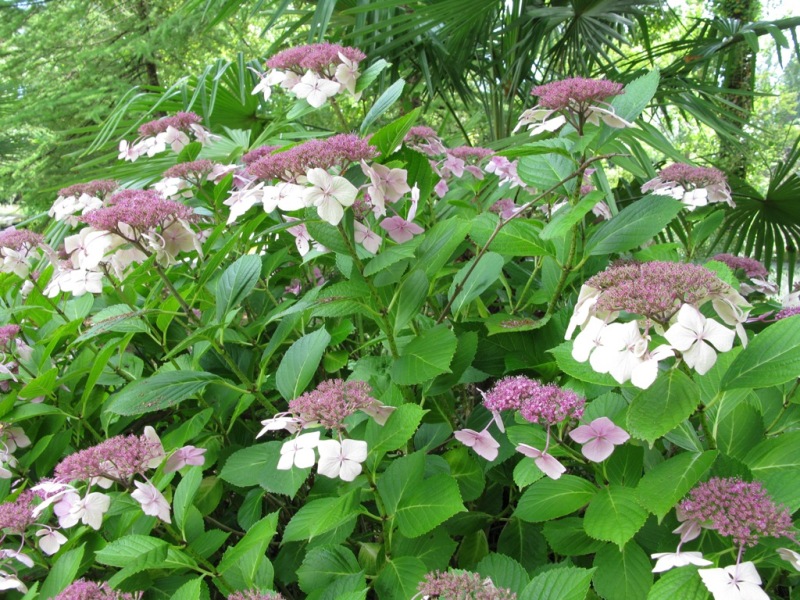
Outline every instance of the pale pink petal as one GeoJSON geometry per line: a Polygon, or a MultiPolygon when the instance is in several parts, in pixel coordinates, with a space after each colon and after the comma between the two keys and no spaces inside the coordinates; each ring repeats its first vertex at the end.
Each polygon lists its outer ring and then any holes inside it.
{"type": "Polygon", "coordinates": [[[498,449],[500,445],[491,435],[487,430],[480,432],[468,429],[464,429],[454,432],[454,437],[459,441],[465,445],[472,448],[480,456],[489,461],[495,460],[499,453],[498,449]]]}
{"type": "Polygon", "coordinates": [[[549,454],[544,453],[539,457],[534,459],[536,466],[547,476],[552,479],[558,479],[567,470],[556,458],[549,454]]]}

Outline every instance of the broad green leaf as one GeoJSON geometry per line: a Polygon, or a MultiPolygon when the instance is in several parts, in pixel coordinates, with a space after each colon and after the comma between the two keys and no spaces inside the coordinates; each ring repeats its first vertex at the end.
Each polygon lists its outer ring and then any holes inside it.
{"type": "Polygon", "coordinates": [[[323,327],[316,331],[305,335],[293,343],[283,356],[276,373],[276,386],[281,394],[287,401],[299,397],[311,381],[321,361],[325,350],[331,338],[326,329],[323,327]]]}
{"type": "Polygon", "coordinates": [[[50,567],[40,591],[40,598],[51,598],[57,595],[76,579],[84,553],[85,547],[83,544],[75,548],[60,554],[54,564],[50,567]]]}
{"type": "Polygon", "coordinates": [[[174,514],[174,521],[186,541],[185,525],[189,512],[189,508],[192,504],[195,495],[201,483],[203,477],[202,473],[202,469],[190,469],[183,477],[175,489],[172,503],[174,514]]]}
{"type": "Polygon", "coordinates": [[[611,104],[618,116],[630,122],[637,118],[652,99],[657,91],[660,79],[660,75],[659,70],[655,69],[627,84],[624,89],[624,93],[617,96],[612,100],[611,104]]]}
{"type": "Polygon", "coordinates": [[[262,264],[260,256],[256,255],[243,255],[228,267],[223,273],[217,282],[216,289],[216,319],[221,322],[229,311],[239,306],[242,302],[252,291],[259,280],[262,264]]]}
{"type": "Polygon", "coordinates": [[[450,467],[450,473],[457,481],[463,500],[467,502],[475,500],[481,496],[486,485],[486,479],[484,472],[485,460],[479,460],[472,455],[467,447],[459,446],[445,453],[443,457],[450,467]]]}
{"type": "Polygon", "coordinates": [[[477,565],[475,569],[482,577],[489,577],[496,587],[508,589],[517,594],[521,593],[531,580],[528,574],[522,565],[511,557],[501,554],[491,553],[482,559],[477,565]]]}
{"type": "Polygon", "coordinates": [[[379,129],[370,139],[370,144],[378,148],[382,156],[386,157],[393,153],[397,147],[401,144],[405,136],[413,126],[420,115],[421,108],[417,108],[379,129]]]}
{"type": "Polygon", "coordinates": [[[629,542],[621,550],[612,545],[608,545],[600,549],[596,555],[593,563],[596,570],[593,579],[595,589],[599,595],[607,600],[645,600],[653,582],[652,564],[646,553],[634,542],[629,542]]]}
{"type": "Polygon", "coordinates": [[[395,557],[406,556],[421,560],[427,566],[427,571],[440,570],[446,570],[458,544],[448,536],[442,527],[435,529],[427,534],[411,539],[407,538],[396,532],[392,538],[391,554],[395,557]]]}
{"type": "Polygon", "coordinates": [[[780,320],[766,328],[752,339],[748,345],[737,357],[724,376],[721,385],[723,390],[742,388],[759,388],[777,385],[796,379],[800,373],[800,315],[780,320]]]}
{"type": "Polygon", "coordinates": [[[519,600],[585,600],[595,570],[575,567],[557,567],[535,576],[518,597],[519,600]]]}
{"type": "Polygon", "coordinates": [[[423,579],[428,570],[425,564],[418,558],[410,556],[398,556],[386,561],[383,567],[374,582],[375,589],[381,599],[394,600],[407,600],[416,594],[418,585],[423,579]]]}
{"type": "Polygon", "coordinates": [[[394,361],[391,370],[392,380],[399,385],[413,385],[426,382],[443,373],[450,372],[449,365],[455,353],[457,344],[456,336],[446,325],[442,324],[423,332],[408,343],[402,351],[400,357],[394,361]]]}
{"type": "Polygon", "coordinates": [[[418,247],[425,238],[421,236],[417,236],[408,242],[381,249],[377,255],[366,263],[364,270],[364,277],[370,277],[382,271],[403,260],[408,259],[413,257],[418,247]]]}
{"type": "Polygon", "coordinates": [[[590,503],[598,489],[585,479],[572,475],[562,475],[559,479],[555,480],[548,478],[540,480],[532,484],[521,496],[514,514],[517,518],[530,522],[542,522],[567,515],[590,503]]]}
{"type": "Polygon", "coordinates": [[[107,332],[121,332],[125,333],[134,332],[148,332],[148,327],[146,323],[142,318],[146,311],[138,310],[134,309],[127,305],[121,304],[111,306],[99,311],[91,317],[91,327],[85,332],[76,338],[75,343],[87,340],[107,332]]]}
{"type": "Polygon", "coordinates": [[[360,131],[362,134],[368,131],[370,126],[394,104],[401,97],[406,82],[402,79],[399,79],[389,87],[375,102],[368,112],[360,126],[360,131]]]}
{"type": "Polygon", "coordinates": [[[157,373],[147,378],[131,382],[119,392],[112,396],[104,410],[115,414],[133,416],[166,409],[172,407],[189,398],[198,396],[209,383],[220,380],[219,376],[211,373],[200,371],[166,371],[157,373]]]}
{"type": "Polygon", "coordinates": [[[587,534],[595,539],[612,542],[621,548],[625,545],[644,524],[648,515],[647,511],[637,502],[637,495],[634,489],[617,485],[610,485],[606,488],[601,490],[593,497],[586,510],[584,518],[584,526],[587,534]]]}
{"type": "Polygon", "coordinates": [[[244,557],[265,556],[269,544],[276,533],[279,513],[275,512],[268,515],[253,525],[237,543],[226,550],[217,568],[218,573],[224,573],[240,563],[244,557]]]}
{"type": "Polygon", "coordinates": [[[445,474],[439,474],[426,479],[413,489],[400,500],[396,514],[398,526],[400,533],[409,538],[418,537],[432,530],[449,518],[458,513],[466,510],[463,504],[457,483],[453,478],[445,474]]]}
{"type": "Polygon", "coordinates": [[[95,553],[96,560],[102,564],[115,567],[126,567],[136,562],[159,563],[166,559],[169,546],[165,541],[151,536],[133,534],[125,536],[109,543],[103,548],[95,553]]]}
{"type": "Polygon", "coordinates": [[[650,240],[657,234],[664,229],[681,210],[683,206],[681,202],[662,196],[649,195],[635,202],[624,209],[610,220],[605,222],[598,227],[588,240],[586,246],[586,253],[592,256],[613,254],[633,249],[650,240]]]}
{"type": "Polygon", "coordinates": [[[368,444],[370,461],[377,461],[387,452],[403,447],[412,437],[416,431],[425,412],[418,404],[407,403],[402,405],[392,412],[384,425],[380,425],[372,419],[368,422],[365,437],[368,444]]]}
{"type": "Polygon", "coordinates": [[[315,590],[321,590],[334,584],[337,580],[346,578],[353,575],[360,575],[356,580],[362,582],[361,587],[363,587],[363,574],[356,559],[351,550],[342,546],[324,546],[309,550],[302,564],[297,572],[300,587],[304,592],[309,593],[315,590]]]}
{"type": "Polygon", "coordinates": [[[269,492],[281,494],[293,497],[308,477],[312,468],[302,469],[296,467],[286,470],[278,470],[277,465],[280,458],[280,452],[283,442],[276,441],[254,445],[236,452],[229,456],[220,474],[220,478],[234,485],[242,487],[248,487],[259,485],[269,492]]]}
{"type": "Polygon", "coordinates": [[[384,59],[378,59],[362,72],[356,83],[356,92],[360,92],[367,88],[380,74],[380,73],[392,65],[384,59]]]}
{"type": "Polygon", "coordinates": [[[749,467],[755,479],[760,480],[776,502],[788,506],[791,512],[795,512],[800,506],[800,451],[800,431],[792,431],[762,441],[746,455],[743,462],[749,467]]]}
{"type": "Polygon", "coordinates": [[[764,438],[764,426],[761,414],[753,407],[745,403],[739,403],[733,410],[727,411],[724,416],[715,422],[715,438],[718,449],[728,456],[741,460],[764,438]]]}
{"type": "MultiPolygon", "coordinates": [[[[554,255],[555,251],[551,242],[542,240],[540,236],[542,225],[539,221],[517,217],[508,222],[499,232],[490,245],[490,250],[497,253],[508,256],[537,256],[554,255]]],[[[498,216],[492,213],[482,213],[472,223],[470,237],[479,245],[483,247],[487,244],[499,220],[498,216]]]]}
{"type": "Polygon", "coordinates": [[[571,228],[582,220],[585,215],[589,213],[596,204],[605,199],[605,193],[599,190],[591,192],[584,197],[574,206],[566,205],[557,211],[553,216],[549,223],[544,227],[540,233],[541,240],[552,240],[561,238],[568,234],[571,228]]]}
{"type": "MultiPolygon", "coordinates": [[[[182,585],[175,592],[170,598],[170,600],[196,600],[204,597],[203,592],[205,585],[203,581],[203,577],[198,577],[188,581],[182,585]]],[[[209,591],[205,590],[205,594],[207,595],[209,591]]]]}
{"type": "Polygon", "coordinates": [[[627,422],[629,433],[634,437],[647,441],[651,444],[657,439],[669,432],[694,413],[700,401],[698,388],[688,376],[675,368],[664,374],[660,374],[654,383],[648,388],[640,392],[633,400],[628,411],[627,422]]]}
{"type": "Polygon", "coordinates": [[[697,568],[690,566],[676,568],[662,574],[650,590],[647,596],[647,600],[706,600],[708,592],[701,578],[697,572],[697,568]]]}
{"type": "Polygon", "coordinates": [[[493,252],[487,252],[480,260],[476,257],[464,264],[454,278],[448,293],[448,298],[453,300],[451,310],[452,314],[457,314],[462,308],[489,288],[500,276],[505,262],[502,256],[493,252]]]}
{"type": "Polygon", "coordinates": [[[573,159],[559,154],[553,153],[549,154],[540,154],[524,156],[519,159],[517,171],[521,179],[527,184],[542,192],[555,186],[564,180],[567,187],[561,186],[560,190],[573,189],[575,184],[573,179],[569,183],[565,181],[573,174],[577,166],[573,159]]]}
{"type": "Polygon", "coordinates": [[[387,514],[393,516],[403,496],[410,494],[411,490],[421,484],[424,474],[425,456],[424,452],[415,452],[392,460],[386,471],[378,477],[376,485],[387,514]]]}
{"type": "Polygon", "coordinates": [[[563,519],[547,521],[543,527],[543,534],[553,551],[564,556],[580,556],[594,553],[604,546],[605,542],[590,538],[585,532],[583,519],[578,517],[568,517],[563,519]]]}
{"type": "Polygon", "coordinates": [[[311,540],[342,525],[347,522],[356,518],[359,513],[360,503],[360,490],[356,489],[343,496],[313,500],[303,505],[292,517],[285,529],[282,540],[283,542],[311,540]]]}
{"type": "Polygon", "coordinates": [[[420,309],[427,300],[428,294],[429,283],[424,271],[421,269],[414,269],[404,280],[400,286],[397,293],[397,304],[394,322],[394,331],[397,332],[404,328],[418,314],[420,309]]]}
{"type": "Polygon", "coordinates": [[[25,399],[31,399],[52,394],[58,385],[58,367],[52,367],[39,375],[26,384],[23,388],[19,390],[19,397],[25,399]]]}
{"type": "Polygon", "coordinates": [[[636,494],[640,504],[659,518],[659,522],[679,502],[710,468],[718,455],[718,451],[708,451],[701,454],[681,453],[659,464],[645,474],[640,481],[636,489],[636,494]]]}
{"type": "Polygon", "coordinates": [[[439,274],[440,269],[449,262],[451,256],[462,243],[470,229],[470,222],[457,217],[453,217],[438,222],[423,234],[424,239],[419,245],[417,252],[417,264],[424,268],[427,277],[432,282],[439,274]]]}

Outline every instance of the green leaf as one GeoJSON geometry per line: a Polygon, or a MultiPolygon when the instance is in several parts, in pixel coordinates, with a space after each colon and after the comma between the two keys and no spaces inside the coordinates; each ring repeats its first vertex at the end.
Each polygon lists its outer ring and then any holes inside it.
{"type": "Polygon", "coordinates": [[[696,569],[690,566],[680,568],[676,568],[661,574],[659,579],[650,590],[647,596],[647,600],[706,600],[708,593],[706,588],[696,569]]]}
{"type": "Polygon", "coordinates": [[[763,439],[764,433],[764,426],[761,414],[755,408],[743,402],[735,406],[733,410],[727,412],[716,422],[714,435],[718,448],[726,455],[740,460],[744,459],[745,455],[763,439]]]}
{"type": "Polygon", "coordinates": [[[384,70],[391,66],[392,64],[383,59],[378,59],[362,72],[357,81],[355,89],[357,93],[362,91],[368,87],[378,76],[384,70]]]}
{"type": "Polygon", "coordinates": [[[42,396],[47,396],[54,392],[57,386],[58,372],[58,367],[52,367],[39,375],[26,384],[23,388],[19,390],[19,397],[25,399],[31,399],[42,396]]]}
{"type": "Polygon", "coordinates": [[[413,385],[426,382],[443,373],[450,372],[449,365],[455,353],[457,345],[456,336],[446,325],[442,324],[423,332],[409,342],[401,352],[401,356],[394,361],[391,370],[392,380],[399,385],[413,385]]]}
{"type": "Polygon", "coordinates": [[[261,272],[262,264],[260,256],[247,254],[240,257],[224,271],[216,285],[216,319],[221,322],[229,311],[239,306],[242,302],[252,291],[258,282],[261,272]]]}
{"type": "Polygon", "coordinates": [[[342,497],[324,498],[308,502],[297,511],[286,526],[282,539],[283,543],[294,541],[309,541],[320,535],[333,530],[356,518],[359,513],[360,503],[359,489],[355,489],[342,497]]]}
{"type": "Polygon", "coordinates": [[[447,297],[452,300],[451,313],[456,314],[466,305],[485,291],[501,276],[505,260],[502,256],[493,252],[487,252],[479,261],[477,256],[463,265],[452,281],[447,297]]]}
{"type": "Polygon", "coordinates": [[[625,86],[623,94],[617,96],[612,100],[611,104],[618,116],[630,122],[637,118],[654,96],[657,90],[660,79],[659,70],[655,69],[634,80],[625,86]]]}
{"type": "Polygon", "coordinates": [[[189,513],[189,509],[192,504],[195,495],[200,486],[203,476],[202,469],[191,469],[181,480],[175,490],[172,504],[174,512],[174,517],[175,524],[179,529],[186,540],[185,524],[189,513]]]}
{"type": "MultiPolygon", "coordinates": [[[[540,154],[524,156],[519,159],[517,171],[521,179],[527,184],[541,192],[554,187],[569,177],[577,169],[574,160],[560,154],[552,153],[550,154],[540,154]]],[[[574,179],[566,183],[567,186],[574,187],[574,179]]],[[[565,187],[561,185],[560,190],[565,191],[565,187]]]]}
{"type": "Polygon", "coordinates": [[[394,104],[401,97],[406,82],[402,79],[399,79],[389,87],[375,102],[366,115],[360,127],[360,132],[363,134],[367,132],[370,126],[394,104]]]}
{"type": "Polygon", "coordinates": [[[42,585],[39,598],[53,598],[75,580],[84,554],[85,546],[81,545],[73,549],[65,552],[59,556],[55,562],[49,569],[47,576],[42,585]]]}
{"type": "Polygon", "coordinates": [[[385,507],[386,513],[390,516],[394,515],[403,496],[409,494],[411,490],[421,484],[424,472],[425,452],[416,452],[411,454],[392,460],[385,472],[378,477],[376,486],[385,507]]]}
{"type": "Polygon", "coordinates": [[[421,112],[421,108],[417,108],[405,115],[395,120],[378,130],[370,139],[370,144],[378,148],[382,156],[386,157],[393,153],[402,142],[409,130],[413,127],[421,112]]]}
{"type": "Polygon", "coordinates": [[[313,378],[320,363],[325,350],[331,338],[326,329],[323,327],[316,331],[305,335],[293,343],[283,356],[276,373],[276,386],[286,401],[291,400],[297,397],[302,393],[313,378]]]}
{"type": "Polygon", "coordinates": [[[628,411],[627,422],[630,434],[639,439],[645,440],[652,444],[655,440],[669,432],[694,413],[700,401],[698,388],[688,376],[675,368],[665,374],[661,374],[650,387],[640,392],[633,400],[628,411]]]}
{"type": "Polygon", "coordinates": [[[528,574],[522,565],[511,557],[501,554],[491,553],[482,559],[477,565],[475,569],[482,577],[489,577],[496,587],[508,589],[517,594],[520,594],[530,581],[528,574]]]}
{"type": "Polygon", "coordinates": [[[383,567],[374,582],[375,589],[381,599],[394,600],[407,600],[416,594],[418,585],[423,579],[428,570],[426,566],[420,559],[410,556],[399,556],[386,561],[383,567]]]}
{"type": "Polygon", "coordinates": [[[233,453],[227,460],[220,474],[220,478],[234,485],[242,487],[248,487],[259,485],[269,492],[282,494],[293,498],[310,473],[312,468],[303,469],[295,467],[287,470],[278,470],[277,465],[280,458],[280,452],[283,442],[273,441],[263,444],[257,444],[233,453]]]}
{"type": "Polygon", "coordinates": [[[176,405],[191,397],[195,397],[201,393],[209,383],[220,380],[219,376],[211,373],[200,371],[167,371],[156,373],[146,379],[131,382],[120,391],[112,396],[105,408],[107,412],[128,416],[133,416],[166,409],[176,405]]]}
{"type": "Polygon", "coordinates": [[[599,190],[591,192],[584,197],[574,206],[567,205],[558,210],[548,224],[544,227],[540,233],[541,240],[551,240],[561,238],[568,234],[572,227],[581,221],[585,215],[589,213],[596,204],[605,198],[605,193],[599,190]]]}
{"type": "Polygon", "coordinates": [[[586,510],[584,520],[584,524],[587,534],[596,539],[616,543],[621,549],[644,524],[648,515],[647,511],[638,504],[636,490],[618,485],[611,485],[599,491],[593,498],[586,510]]]}
{"type": "Polygon", "coordinates": [[[777,385],[796,379],[800,373],[800,315],[780,320],[766,328],[753,338],[745,349],[739,354],[723,377],[721,386],[723,390],[742,388],[759,388],[777,385]]]}
{"type": "Polygon", "coordinates": [[[103,548],[95,553],[96,560],[102,564],[115,567],[126,567],[135,563],[159,564],[164,562],[167,557],[167,553],[169,546],[165,541],[150,536],[133,534],[125,536],[109,543],[103,548]]]}
{"type": "Polygon", "coordinates": [[[352,575],[360,575],[359,580],[363,582],[363,574],[352,551],[342,546],[325,546],[310,549],[297,572],[300,587],[304,592],[309,593],[315,590],[322,590],[332,585],[340,579],[345,579],[352,575]]]}
{"type": "Polygon", "coordinates": [[[275,512],[268,515],[253,525],[237,543],[226,550],[216,570],[222,574],[243,562],[244,557],[252,558],[252,556],[265,556],[270,542],[276,533],[279,513],[275,512]]]}
{"type": "Polygon", "coordinates": [[[596,569],[594,576],[594,587],[598,594],[607,600],[645,600],[652,585],[653,575],[651,571],[652,565],[647,555],[635,542],[629,542],[623,549],[619,550],[612,545],[608,545],[599,550],[595,556],[594,565],[596,569]]]}
{"type": "Polygon", "coordinates": [[[119,304],[104,308],[91,317],[92,326],[88,330],[76,338],[75,342],[81,342],[92,338],[107,332],[121,332],[125,333],[136,332],[147,332],[148,328],[147,323],[141,318],[147,311],[137,310],[125,304],[119,304]]]}
{"type": "Polygon", "coordinates": [[[567,515],[590,503],[598,489],[585,479],[571,475],[564,475],[556,480],[548,478],[540,480],[532,484],[521,496],[514,514],[517,518],[529,522],[542,522],[567,515]]]}
{"type": "Polygon", "coordinates": [[[413,257],[418,247],[425,238],[422,236],[417,236],[408,242],[388,247],[381,250],[378,255],[371,259],[366,264],[364,270],[364,276],[369,277],[382,271],[403,260],[408,259],[413,257]]]}
{"type": "Polygon", "coordinates": [[[675,506],[702,477],[709,469],[718,455],[718,451],[708,451],[701,454],[681,453],[659,464],[645,474],[640,481],[636,489],[636,494],[640,504],[649,511],[658,517],[659,521],[675,506]]]}
{"type": "MultiPolygon", "coordinates": [[[[555,253],[552,243],[541,239],[542,224],[538,221],[518,217],[508,222],[500,231],[491,243],[490,248],[493,252],[508,256],[539,256],[554,255],[555,253]]],[[[499,221],[499,217],[492,213],[481,213],[472,223],[470,236],[479,246],[485,246],[488,242],[499,221]]]]}
{"type": "Polygon", "coordinates": [[[594,553],[604,546],[605,542],[590,538],[585,532],[583,519],[576,517],[568,517],[563,519],[547,521],[543,527],[543,534],[553,551],[564,556],[580,556],[594,553]]]}
{"type": "Polygon", "coordinates": [[[170,598],[170,600],[197,600],[201,598],[208,597],[208,592],[206,588],[204,597],[203,592],[204,586],[203,577],[198,577],[188,581],[179,587],[170,598]]]}
{"type": "Polygon", "coordinates": [[[587,242],[586,247],[586,253],[592,256],[613,254],[633,249],[650,240],[657,234],[664,229],[681,210],[683,205],[679,201],[661,196],[648,195],[628,206],[610,220],[601,224],[587,242]]]}
{"type": "Polygon", "coordinates": [[[774,500],[789,507],[790,512],[794,512],[800,508],[800,451],[800,431],[792,431],[762,441],[749,452],[744,459],[744,463],[749,467],[754,477],[762,482],[774,500]]]}
{"type": "Polygon", "coordinates": [[[437,222],[432,228],[425,232],[423,241],[419,244],[417,255],[417,263],[423,267],[429,280],[433,281],[439,274],[439,270],[450,261],[451,256],[462,243],[470,229],[470,222],[456,217],[437,222]]]}
{"type": "Polygon", "coordinates": [[[381,425],[371,419],[367,425],[365,437],[369,450],[369,461],[374,464],[386,453],[402,447],[409,441],[417,429],[425,412],[418,404],[407,403],[396,408],[389,416],[385,424],[381,425]]]}
{"type": "Polygon", "coordinates": [[[398,289],[397,304],[394,322],[394,329],[395,333],[399,331],[403,328],[418,314],[420,309],[426,302],[428,295],[429,282],[423,269],[414,269],[404,280],[398,289]]]}
{"type": "Polygon", "coordinates": [[[447,474],[439,474],[426,479],[419,485],[410,490],[409,494],[403,496],[399,503],[396,515],[399,531],[404,537],[412,538],[420,536],[432,530],[449,518],[458,513],[466,510],[463,504],[457,482],[447,474]]]}
{"type": "Polygon", "coordinates": [[[585,600],[591,581],[595,569],[584,569],[576,567],[557,567],[548,570],[534,577],[519,596],[519,600],[585,600]]]}

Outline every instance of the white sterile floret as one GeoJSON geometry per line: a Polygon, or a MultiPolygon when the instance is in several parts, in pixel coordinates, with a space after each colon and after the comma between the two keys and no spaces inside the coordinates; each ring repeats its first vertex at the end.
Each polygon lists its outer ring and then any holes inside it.
{"type": "Polygon", "coordinates": [[[703,558],[702,553],[698,552],[683,552],[677,551],[673,553],[656,553],[651,555],[651,558],[657,560],[656,564],[652,570],[653,573],[659,573],[667,571],[673,568],[691,565],[706,566],[713,564],[711,561],[703,558]]]}
{"type": "Polygon", "coordinates": [[[745,562],[738,565],[732,565],[724,568],[702,569],[698,571],[706,587],[712,594],[715,600],[769,600],[769,596],[760,588],[762,581],[752,562],[745,562]]]}
{"type": "Polygon", "coordinates": [[[295,466],[299,468],[309,468],[315,464],[316,460],[314,449],[318,445],[320,436],[320,431],[302,434],[289,440],[282,445],[280,452],[281,456],[277,465],[277,469],[282,470],[288,470],[295,466]]]}
{"type": "Polygon", "coordinates": [[[332,176],[322,168],[311,168],[306,175],[308,181],[313,187],[305,189],[305,205],[316,207],[320,218],[334,226],[338,225],[344,215],[344,207],[351,206],[354,202],[358,192],[357,188],[345,178],[338,176],[332,176]]]}
{"type": "Polygon", "coordinates": [[[341,88],[341,84],[327,79],[321,78],[311,71],[307,71],[302,77],[298,83],[291,88],[291,92],[299,98],[306,99],[309,105],[315,108],[319,108],[325,104],[327,99],[337,94],[341,88]]]}
{"type": "Polygon", "coordinates": [[[320,458],[317,472],[330,478],[339,478],[345,481],[353,481],[362,471],[362,463],[366,460],[368,448],[367,442],[360,440],[345,439],[340,443],[335,440],[323,440],[319,442],[318,447],[320,458]]]}
{"type": "Polygon", "coordinates": [[[716,362],[716,353],[714,348],[721,353],[731,350],[735,335],[734,331],[726,328],[713,319],[706,319],[695,307],[685,303],[678,312],[676,322],[665,332],[664,336],[674,348],[680,351],[686,363],[702,375],[708,372],[716,362]]]}

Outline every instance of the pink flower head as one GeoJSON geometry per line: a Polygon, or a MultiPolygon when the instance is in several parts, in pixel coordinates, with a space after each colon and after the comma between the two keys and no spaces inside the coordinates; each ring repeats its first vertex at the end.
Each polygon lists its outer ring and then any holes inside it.
{"type": "Polygon", "coordinates": [[[379,226],[386,231],[393,240],[398,243],[404,243],[410,241],[414,236],[423,233],[424,229],[415,223],[408,221],[399,216],[396,216],[387,218],[380,222],[379,226]]]}
{"type": "Polygon", "coordinates": [[[284,600],[284,597],[280,593],[274,592],[261,592],[253,590],[246,590],[232,593],[228,596],[227,600],[284,600]]]}
{"type": "Polygon", "coordinates": [[[315,390],[305,393],[289,402],[289,411],[297,417],[305,427],[312,423],[321,425],[328,429],[344,431],[344,420],[349,416],[360,410],[381,405],[378,401],[370,396],[371,391],[368,385],[362,381],[344,381],[340,379],[332,379],[320,383],[315,390]]]}
{"type": "Polygon", "coordinates": [[[486,173],[493,173],[499,177],[498,185],[503,185],[510,182],[510,188],[519,187],[524,187],[524,183],[519,176],[517,172],[518,160],[510,161],[505,157],[501,156],[493,156],[485,167],[486,173]]]}
{"type": "Polygon", "coordinates": [[[682,201],[691,210],[709,203],[722,202],[734,206],[729,185],[723,172],[714,168],[698,167],[682,163],[675,163],[661,170],[657,177],[645,183],[641,188],[644,193],[650,191],[654,194],[670,196],[682,201]]]}
{"type": "Polygon", "coordinates": [[[379,235],[371,230],[368,226],[358,221],[354,221],[354,239],[356,243],[360,243],[369,253],[376,254],[383,240],[379,235]]]}
{"type": "Polygon", "coordinates": [[[558,479],[567,469],[554,457],[545,451],[541,451],[536,448],[526,444],[518,444],[515,450],[527,456],[533,458],[536,465],[545,475],[552,479],[558,479]]]}
{"type": "Polygon", "coordinates": [[[572,110],[605,101],[609,98],[624,93],[622,84],[606,80],[597,80],[575,77],[534,87],[531,91],[531,95],[539,97],[538,106],[551,110],[572,110]]]}
{"type": "Polygon", "coordinates": [[[757,544],[760,537],[779,537],[791,535],[793,528],[791,516],[787,508],[775,503],[759,482],[745,482],[737,478],[715,478],[694,487],[685,499],[681,501],[678,507],[685,519],[699,523],[704,527],[715,530],[722,536],[731,537],[738,546],[753,546],[757,544]]]}
{"type": "Polygon", "coordinates": [[[146,232],[160,227],[165,228],[178,220],[189,222],[196,220],[192,209],[178,202],[164,199],[161,195],[154,191],[144,190],[124,190],[113,194],[109,200],[110,206],[90,211],[80,219],[95,229],[117,233],[125,229],[125,225],[139,232],[146,232]]]}
{"type": "Polygon", "coordinates": [[[496,202],[491,206],[490,211],[499,215],[504,220],[508,220],[518,215],[519,209],[520,207],[515,204],[513,199],[509,198],[504,198],[496,202]]]}
{"type": "Polygon", "coordinates": [[[119,187],[119,183],[114,180],[94,180],[87,183],[75,184],[65,188],[60,189],[58,193],[59,197],[73,197],[77,198],[83,195],[102,198],[106,197],[119,187]]]}
{"type": "Polygon", "coordinates": [[[148,122],[140,126],[138,131],[141,137],[151,137],[166,132],[170,128],[186,133],[192,132],[191,125],[199,125],[202,121],[201,117],[192,112],[179,112],[174,115],[148,122]]]}
{"type": "Polygon", "coordinates": [[[412,598],[416,599],[420,596],[424,599],[432,598],[447,599],[494,600],[516,600],[517,595],[508,589],[496,587],[490,578],[483,579],[478,573],[463,571],[454,571],[444,572],[436,571],[425,575],[425,580],[419,584],[417,595],[412,598]]]}
{"type": "Polygon", "coordinates": [[[189,445],[176,450],[168,459],[165,464],[164,471],[166,473],[177,471],[186,466],[202,466],[205,461],[204,455],[208,449],[203,448],[199,448],[189,445]]]}
{"type": "Polygon", "coordinates": [[[366,59],[366,55],[356,48],[327,43],[321,43],[294,47],[282,51],[266,60],[266,66],[272,69],[289,70],[301,74],[308,70],[333,76],[337,67],[344,63],[341,55],[350,62],[358,63],[366,59]]]}
{"type": "Polygon", "coordinates": [[[107,582],[99,583],[78,579],[63,590],[52,599],[55,600],[134,600],[139,597],[132,594],[113,590],[107,582]]]}
{"type": "Polygon", "coordinates": [[[755,259],[747,257],[741,257],[725,253],[721,253],[714,256],[712,260],[721,262],[727,265],[731,270],[736,271],[741,270],[747,278],[759,278],[764,279],[768,277],[769,273],[765,266],[759,261],[755,259]]]}
{"type": "Polygon", "coordinates": [[[445,154],[446,149],[437,133],[429,127],[425,126],[414,126],[409,130],[404,139],[407,146],[428,156],[432,157],[445,154]]]}
{"type": "Polygon", "coordinates": [[[0,531],[5,530],[18,534],[24,534],[27,527],[36,521],[36,517],[33,512],[34,507],[33,502],[37,496],[33,491],[27,490],[19,495],[15,500],[0,504],[0,531]]]}
{"type": "Polygon", "coordinates": [[[586,425],[582,425],[569,432],[569,436],[575,441],[582,444],[581,453],[589,460],[596,462],[601,462],[609,457],[613,452],[614,446],[623,444],[630,438],[629,434],[606,417],[601,417],[586,425]]]}
{"type": "Polygon", "coordinates": [[[215,166],[213,162],[209,160],[202,159],[202,160],[180,163],[166,170],[163,175],[166,178],[176,178],[188,181],[191,183],[198,184],[202,183],[213,170],[215,166]]]}
{"type": "Polygon", "coordinates": [[[7,249],[26,254],[44,241],[41,235],[25,229],[17,229],[13,227],[9,227],[0,232],[0,249],[7,249]]]}
{"type": "Polygon", "coordinates": [[[18,336],[20,331],[20,326],[13,324],[8,325],[0,326],[0,350],[4,350],[7,349],[11,342],[18,336]]]}
{"type": "Polygon", "coordinates": [[[522,417],[531,422],[543,425],[552,425],[571,418],[579,419],[582,415],[585,403],[585,399],[572,391],[563,389],[554,384],[540,385],[530,395],[522,400],[519,412],[522,417]]]}
{"type": "Polygon", "coordinates": [[[480,432],[469,429],[463,429],[454,432],[454,437],[464,445],[471,448],[480,456],[489,461],[495,460],[499,453],[500,444],[496,441],[486,429],[480,432]]]}
{"type": "Polygon", "coordinates": [[[244,164],[248,166],[255,162],[261,158],[271,155],[272,153],[280,148],[279,146],[269,145],[263,145],[265,146],[260,146],[244,154],[241,159],[244,164]]]}

